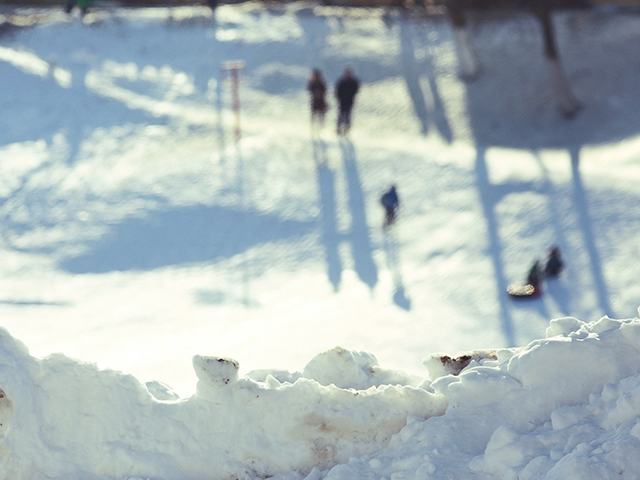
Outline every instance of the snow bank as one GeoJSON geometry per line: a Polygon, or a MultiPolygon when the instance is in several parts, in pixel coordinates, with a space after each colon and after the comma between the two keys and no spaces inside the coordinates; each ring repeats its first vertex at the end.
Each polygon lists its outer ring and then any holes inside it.
{"type": "MultiPolygon", "coordinates": [[[[465,355],[461,369],[429,381],[382,369],[372,354],[337,347],[314,357],[302,372],[259,371],[240,378],[237,360],[196,355],[192,362],[198,378],[196,394],[183,400],[157,381],[144,385],[131,376],[79,362],[59,354],[38,360],[5,330],[0,331],[0,478],[14,480],[48,478],[83,479],[191,479],[313,478],[344,479],[373,478],[501,478],[505,479],[564,478],[637,478],[640,462],[634,454],[640,446],[640,319],[613,320],[606,317],[590,324],[569,317],[552,321],[544,338],[524,347],[465,355]]],[[[435,354],[424,363],[449,365],[451,358],[435,354]]]]}
{"type": "Polygon", "coordinates": [[[547,338],[533,342],[524,348],[498,350],[495,358],[472,362],[458,376],[448,375],[435,380],[431,385],[435,392],[448,397],[448,408],[442,417],[411,421],[390,443],[389,447],[375,456],[361,459],[333,468],[327,479],[380,478],[392,475],[396,478],[450,478],[555,479],[578,478],[585,479],[636,478],[640,472],[640,463],[632,453],[639,448],[640,418],[640,324],[638,319],[617,321],[606,317],[596,322],[585,323],[571,317],[552,321],[547,331],[547,338]]]}
{"type": "MultiPolygon", "coordinates": [[[[196,394],[187,399],[165,400],[172,397],[170,390],[154,382],[149,388],[130,376],[113,371],[98,370],[94,365],[78,362],[59,354],[39,360],[29,356],[26,348],[2,329],[1,334],[0,380],[4,393],[0,400],[3,440],[0,476],[7,479],[107,477],[114,478],[142,477],[147,478],[262,478],[293,470],[308,471],[315,467],[326,469],[351,457],[369,454],[384,448],[392,435],[404,427],[408,414],[424,419],[444,412],[446,398],[424,389],[405,385],[385,385],[359,390],[323,385],[312,379],[299,377],[294,383],[282,383],[272,375],[267,375],[264,382],[238,377],[238,363],[229,359],[195,356],[193,363],[199,379],[196,394]]],[[[330,365],[320,374],[331,377],[330,365]]]]}

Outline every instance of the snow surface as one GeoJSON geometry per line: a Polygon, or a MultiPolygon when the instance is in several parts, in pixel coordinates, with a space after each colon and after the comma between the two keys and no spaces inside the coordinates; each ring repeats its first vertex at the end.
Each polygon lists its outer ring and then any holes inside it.
{"type": "Polygon", "coordinates": [[[224,5],[214,13],[198,8],[97,11],[82,19],[44,10],[22,11],[13,23],[35,23],[27,29],[4,24],[0,38],[0,216],[0,316],[2,323],[0,373],[0,470],[6,479],[299,479],[418,478],[591,479],[638,478],[640,329],[637,275],[640,166],[640,100],[637,89],[639,17],[572,11],[555,16],[564,68],[583,109],[573,121],[563,119],[554,103],[536,24],[530,16],[474,17],[470,32],[484,71],[475,83],[460,82],[451,28],[443,18],[411,17],[382,9],[341,9],[302,4],[273,7],[224,5]],[[335,101],[321,133],[310,131],[306,83],[311,67],[319,67],[331,83],[349,63],[363,82],[348,138],[334,135],[335,101]],[[560,245],[568,268],[559,280],[546,282],[541,299],[514,303],[503,294],[509,283],[522,281],[533,259],[544,257],[550,245],[560,245]],[[220,72],[223,61],[244,60],[240,89],[242,137],[236,141],[230,82],[220,72]],[[397,184],[402,204],[398,225],[384,235],[378,195],[391,183],[397,184]],[[439,359],[466,351],[474,360],[456,376],[439,359]]]}

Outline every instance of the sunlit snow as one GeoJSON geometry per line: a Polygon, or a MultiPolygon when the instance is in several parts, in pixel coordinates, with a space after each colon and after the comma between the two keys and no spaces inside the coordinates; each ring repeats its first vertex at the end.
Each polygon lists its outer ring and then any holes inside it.
{"type": "Polygon", "coordinates": [[[6,479],[221,479],[520,478],[637,478],[640,473],[636,452],[640,442],[638,282],[640,107],[637,92],[639,17],[588,11],[562,12],[555,16],[563,67],[583,110],[571,121],[560,115],[544,63],[539,28],[532,16],[474,17],[470,33],[484,70],[472,84],[460,80],[452,33],[446,19],[382,9],[346,9],[297,4],[269,8],[251,3],[217,8],[120,9],[112,7],[68,18],[59,11],[22,10],[6,24],[0,35],[0,213],[1,217],[0,334],[0,474],[6,479]],[[348,137],[335,135],[336,102],[331,96],[326,125],[319,134],[310,128],[307,81],[311,68],[320,68],[332,85],[348,64],[362,80],[348,137]],[[541,298],[515,302],[505,295],[507,284],[523,282],[531,264],[557,244],[568,267],[559,279],[545,282],[541,298]],[[397,224],[385,234],[379,194],[396,183],[402,204],[397,224]],[[234,115],[230,76],[220,66],[235,59],[247,65],[239,76],[240,116],[234,115]],[[439,358],[463,353],[474,358],[458,376],[447,370],[439,358]]]}

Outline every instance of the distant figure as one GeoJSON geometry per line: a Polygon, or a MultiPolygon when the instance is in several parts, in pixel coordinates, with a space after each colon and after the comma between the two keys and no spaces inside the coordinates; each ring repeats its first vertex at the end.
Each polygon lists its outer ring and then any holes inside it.
{"type": "Polygon", "coordinates": [[[399,200],[395,185],[393,185],[381,196],[380,201],[385,210],[385,218],[384,222],[383,227],[386,228],[390,227],[395,221],[397,211],[399,207],[399,200]]]}
{"type": "Polygon", "coordinates": [[[359,81],[354,75],[350,67],[346,67],[343,76],[337,81],[335,94],[339,104],[339,108],[337,126],[338,134],[345,134],[349,131],[351,124],[351,113],[356,95],[359,89],[359,81]]]}
{"type": "Polygon", "coordinates": [[[541,265],[539,260],[535,260],[534,264],[533,264],[528,273],[527,278],[527,284],[532,286],[534,290],[532,295],[538,295],[541,291],[541,284],[543,275],[541,265]]]}
{"type": "Polygon", "coordinates": [[[553,247],[550,251],[545,267],[545,275],[548,277],[555,277],[559,276],[564,267],[564,264],[561,257],[559,247],[553,247]]]}
{"type": "Polygon", "coordinates": [[[81,13],[83,16],[86,14],[91,0],[68,0],[66,5],[65,8],[65,13],[70,14],[75,6],[77,5],[80,9],[81,13]]]}
{"type": "Polygon", "coordinates": [[[324,122],[324,117],[328,107],[325,97],[327,89],[326,84],[319,69],[313,69],[308,84],[307,88],[311,96],[311,106],[312,122],[318,122],[321,126],[324,122]]]}

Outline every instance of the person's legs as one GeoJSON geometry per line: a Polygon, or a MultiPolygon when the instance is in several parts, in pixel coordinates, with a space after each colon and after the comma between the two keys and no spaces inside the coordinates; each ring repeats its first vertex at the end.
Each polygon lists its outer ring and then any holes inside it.
{"type": "Polygon", "coordinates": [[[384,227],[387,228],[391,226],[394,223],[395,219],[395,209],[393,208],[385,208],[385,218],[384,227]]]}
{"type": "Polygon", "coordinates": [[[347,129],[349,129],[351,125],[351,115],[352,105],[349,105],[344,107],[344,123],[347,129]]]}
{"type": "Polygon", "coordinates": [[[345,112],[344,105],[340,103],[339,108],[337,122],[337,129],[339,134],[342,133],[342,129],[344,125],[345,121],[345,112]]]}

